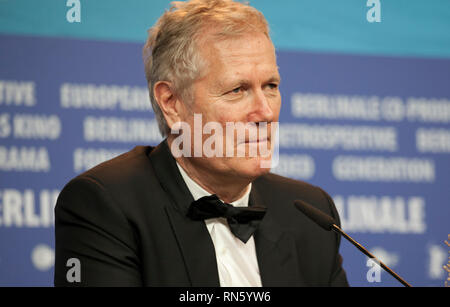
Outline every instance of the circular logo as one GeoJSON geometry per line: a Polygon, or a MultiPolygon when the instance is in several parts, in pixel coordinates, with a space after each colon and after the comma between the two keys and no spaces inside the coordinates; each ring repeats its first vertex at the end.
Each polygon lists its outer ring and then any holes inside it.
{"type": "Polygon", "coordinates": [[[41,271],[46,271],[53,267],[54,263],[54,250],[50,247],[47,245],[43,244],[39,244],[32,250],[31,257],[32,262],[35,268],[41,271]]]}

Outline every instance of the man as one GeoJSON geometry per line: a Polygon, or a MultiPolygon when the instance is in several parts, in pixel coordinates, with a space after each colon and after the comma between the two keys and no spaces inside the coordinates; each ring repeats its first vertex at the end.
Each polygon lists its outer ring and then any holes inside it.
{"type": "Polygon", "coordinates": [[[188,2],[177,2],[172,9],[163,14],[151,31],[144,49],[144,60],[152,104],[162,133],[167,138],[156,147],[138,147],[127,153],[97,166],[74,179],[61,191],[55,211],[56,250],[55,285],[120,286],[346,286],[347,282],[339,251],[339,237],[323,230],[295,209],[293,201],[300,198],[339,220],[336,210],[330,197],[321,188],[268,173],[276,136],[273,127],[277,124],[281,103],[279,88],[280,81],[274,47],[269,36],[267,23],[261,13],[249,6],[233,1],[192,0],[188,2]],[[80,278],[75,282],[68,281],[68,259],[78,259],[80,267],[80,278]],[[230,123],[243,123],[244,133],[226,131],[230,123]]]}

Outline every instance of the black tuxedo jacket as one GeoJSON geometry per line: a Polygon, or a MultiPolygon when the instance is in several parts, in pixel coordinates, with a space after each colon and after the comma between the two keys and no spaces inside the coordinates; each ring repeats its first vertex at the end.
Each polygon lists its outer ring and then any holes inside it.
{"type": "MultiPolygon", "coordinates": [[[[186,217],[186,212],[193,199],[179,172],[165,140],[156,147],[136,147],[131,151],[101,164],[70,181],[60,193],[55,210],[55,286],[220,286],[214,247],[205,223],[201,221],[193,221],[186,217]],[[78,258],[80,266],[80,282],[68,282],[67,273],[71,269],[70,258],[78,258]]],[[[300,198],[339,220],[337,212],[331,198],[322,190],[309,184],[268,173],[253,182],[250,194],[250,205],[262,205],[267,207],[267,212],[254,236],[262,286],[348,286],[338,249],[340,241],[336,234],[322,229],[296,209],[292,202],[300,198]]]]}

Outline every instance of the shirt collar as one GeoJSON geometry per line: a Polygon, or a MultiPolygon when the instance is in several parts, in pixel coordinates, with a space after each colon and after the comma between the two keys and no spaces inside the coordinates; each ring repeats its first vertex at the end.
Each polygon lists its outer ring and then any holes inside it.
{"type": "MultiPolygon", "coordinates": [[[[202,197],[211,195],[213,195],[204,189],[189,176],[180,165],[176,162],[178,168],[186,184],[194,199],[195,200],[196,200],[202,197]]],[[[231,203],[233,206],[238,207],[248,207],[249,197],[251,189],[251,183],[250,183],[245,194],[239,199],[231,203]]]]}

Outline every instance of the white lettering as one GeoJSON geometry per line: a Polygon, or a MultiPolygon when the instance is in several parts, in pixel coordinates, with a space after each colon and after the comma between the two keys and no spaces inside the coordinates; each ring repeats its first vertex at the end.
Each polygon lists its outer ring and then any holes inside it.
{"type": "Polygon", "coordinates": [[[60,104],[62,108],[85,109],[112,110],[119,109],[125,111],[151,111],[151,105],[147,88],[134,86],[103,85],[85,84],[79,84],[63,83],[60,88],[60,104]]]}
{"type": "Polygon", "coordinates": [[[6,114],[0,114],[0,138],[6,138],[10,136],[11,132],[11,128],[9,114],[5,113],[6,114]]]}
{"type": "Polygon", "coordinates": [[[397,132],[395,128],[391,127],[350,126],[328,125],[285,124],[280,124],[279,138],[280,146],[286,148],[308,148],[328,150],[334,150],[338,149],[345,150],[397,151],[398,147],[397,140],[397,132]]]}
{"type": "Polygon", "coordinates": [[[23,192],[15,189],[4,189],[0,191],[0,226],[7,227],[25,227],[30,228],[43,227],[48,228],[54,226],[54,216],[53,211],[59,194],[59,190],[41,190],[39,194],[39,205],[35,200],[35,194],[33,190],[29,189],[24,190],[23,192]]]}
{"type": "Polygon", "coordinates": [[[59,138],[61,131],[61,123],[59,117],[55,115],[37,115],[19,114],[15,114],[13,121],[14,133],[14,137],[20,139],[47,139],[54,140],[59,138]]]}
{"type": "Polygon", "coordinates": [[[35,90],[35,83],[30,81],[27,82],[23,81],[6,81],[0,80],[0,105],[25,106],[30,107],[36,105],[35,90]]]}
{"type": "Polygon", "coordinates": [[[46,147],[18,147],[14,146],[10,147],[0,146],[0,170],[5,171],[21,171],[44,172],[48,172],[51,168],[49,156],[48,152],[46,147]]]}
{"type": "Polygon", "coordinates": [[[358,120],[375,121],[380,120],[380,98],[376,96],[369,97],[359,96],[333,95],[306,93],[296,93],[292,95],[291,101],[292,115],[299,118],[313,118],[336,119],[358,120]]]}
{"type": "Polygon", "coordinates": [[[446,99],[432,99],[410,97],[407,101],[406,110],[406,116],[409,121],[427,122],[436,123],[450,123],[450,100],[446,99]]]}
{"type": "Polygon", "coordinates": [[[89,116],[84,119],[83,127],[84,125],[84,138],[86,141],[115,142],[131,142],[154,143],[160,142],[161,138],[156,120],[144,119],[135,119],[137,118],[130,119],[111,117],[97,117],[89,116]]]}
{"type": "Polygon", "coordinates": [[[390,196],[377,196],[351,195],[346,198],[338,195],[333,198],[336,204],[341,220],[343,229],[349,232],[376,233],[423,234],[426,230],[427,226],[425,220],[425,200],[421,197],[412,197],[406,198],[399,196],[394,197],[390,196]]]}
{"type": "Polygon", "coordinates": [[[416,132],[416,147],[419,152],[444,153],[450,153],[450,130],[444,129],[431,129],[419,128],[416,132]]]}
{"type": "Polygon", "coordinates": [[[435,165],[434,161],[430,159],[408,158],[394,157],[390,158],[371,156],[366,157],[352,156],[337,156],[333,161],[332,168],[334,177],[338,180],[347,181],[355,181],[408,182],[427,182],[432,183],[435,179],[435,165]]]}
{"type": "Polygon", "coordinates": [[[279,161],[278,166],[272,169],[272,172],[278,174],[282,176],[288,177],[296,179],[310,179],[314,176],[315,172],[315,165],[314,160],[311,156],[307,155],[279,155],[279,161]]]}

